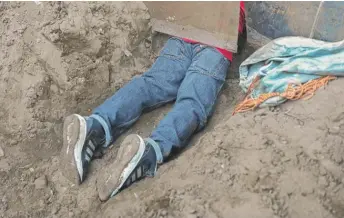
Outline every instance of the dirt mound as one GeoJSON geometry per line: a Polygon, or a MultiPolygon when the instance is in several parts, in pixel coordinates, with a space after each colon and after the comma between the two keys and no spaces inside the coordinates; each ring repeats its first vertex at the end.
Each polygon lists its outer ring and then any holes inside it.
{"type": "MultiPolygon", "coordinates": [[[[205,131],[199,133],[182,153],[160,167],[157,176],[135,184],[104,204],[99,201],[95,187],[97,170],[112,160],[122,139],[121,137],[102,159],[93,161],[88,179],[80,186],[74,186],[62,176],[58,156],[61,146],[61,130],[63,118],[70,113],[90,114],[90,109],[100,103],[134,76],[145,71],[152,64],[149,15],[144,5],[139,2],[92,3],[88,2],[44,2],[38,5],[33,2],[1,3],[0,8],[1,51],[0,56],[0,79],[1,94],[0,117],[2,125],[0,129],[0,217],[186,217],[191,218],[204,217],[215,218],[220,217],[303,218],[344,217],[344,176],[343,119],[342,80],[333,81],[325,90],[319,90],[311,100],[290,102],[276,108],[267,108],[248,113],[231,116],[234,106],[241,97],[238,81],[234,79],[228,80],[219,100],[215,114],[205,131]]],[[[169,105],[144,116],[127,134],[134,132],[147,136],[171,106],[169,105]]]]}
{"type": "Polygon", "coordinates": [[[33,182],[53,161],[57,161],[55,156],[61,148],[61,125],[63,118],[68,114],[77,112],[88,114],[93,106],[99,104],[104,98],[118,89],[135,75],[144,72],[151,64],[151,60],[149,15],[143,3],[118,2],[108,3],[68,2],[45,2],[37,5],[33,2],[1,2],[0,18],[1,16],[0,77],[1,98],[0,115],[2,125],[0,129],[1,147],[6,155],[0,158],[0,168],[2,187],[0,191],[0,196],[4,196],[5,206],[0,207],[3,215],[3,208],[7,208],[6,217],[31,214],[35,217],[42,216],[46,217],[46,205],[50,207],[52,202],[56,201],[55,189],[51,187],[47,190],[36,190],[33,186],[33,182]],[[45,195],[44,199],[39,197],[45,195]]]}
{"type": "MultiPolygon", "coordinates": [[[[287,217],[299,218],[310,217],[320,218],[327,217],[344,217],[343,181],[343,162],[344,158],[342,125],[343,121],[343,102],[340,98],[344,91],[341,87],[342,79],[331,83],[325,90],[318,91],[314,98],[308,101],[289,102],[277,108],[263,109],[250,113],[236,115],[232,117],[230,113],[233,107],[228,108],[221,102],[213,121],[215,127],[209,129],[198,138],[194,140],[193,145],[175,160],[161,167],[157,178],[147,180],[128,191],[111,200],[104,205],[104,217],[248,217],[260,217],[264,218],[287,217]]],[[[226,89],[222,95],[231,95],[230,90],[226,89]]]]}

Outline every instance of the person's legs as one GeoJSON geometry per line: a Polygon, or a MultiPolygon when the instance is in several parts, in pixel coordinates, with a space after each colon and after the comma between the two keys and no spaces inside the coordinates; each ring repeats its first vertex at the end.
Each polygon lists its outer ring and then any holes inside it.
{"type": "Polygon", "coordinates": [[[143,111],[147,111],[172,101],[176,99],[177,93],[180,85],[185,76],[187,70],[191,63],[192,57],[192,46],[177,38],[171,38],[166,44],[151,69],[142,75],[133,79],[127,84],[93,111],[93,115],[98,115],[104,120],[106,125],[104,129],[108,129],[112,136],[117,136],[132,125],[139,117],[143,111]]]}
{"type": "Polygon", "coordinates": [[[86,175],[88,167],[94,152],[97,147],[102,146],[106,147],[121,133],[132,125],[139,117],[144,110],[148,110],[159,106],[175,99],[180,85],[185,76],[187,70],[191,63],[192,57],[192,45],[188,44],[181,40],[174,38],[168,41],[150,70],[139,77],[135,78],[118,91],[95,110],[91,116],[85,117],[75,114],[66,118],[64,123],[63,146],[61,153],[61,163],[63,166],[63,172],[65,176],[75,183],[79,183],[83,181],[86,175]]]}
{"type": "Polygon", "coordinates": [[[173,108],[160,123],[151,135],[151,139],[155,141],[160,147],[165,158],[170,154],[172,147],[183,147],[189,140],[193,133],[203,128],[206,124],[208,119],[212,114],[217,96],[224,83],[230,63],[225,57],[216,50],[210,47],[204,47],[199,45],[195,45],[192,63],[187,72],[186,76],[179,89],[176,102],[173,108]]]}
{"type": "Polygon", "coordinates": [[[157,168],[157,164],[162,163],[164,159],[170,154],[172,147],[183,147],[195,131],[202,129],[205,126],[210,115],[212,114],[217,96],[225,80],[226,74],[230,63],[223,55],[213,48],[201,46],[196,44],[192,46],[192,62],[180,87],[177,96],[177,100],[173,108],[153,132],[150,138],[144,139],[137,135],[131,135],[125,138],[119,149],[116,159],[110,164],[103,168],[97,178],[97,189],[101,200],[106,200],[115,195],[121,190],[129,186],[134,182],[150,175],[154,175],[157,168]]]}

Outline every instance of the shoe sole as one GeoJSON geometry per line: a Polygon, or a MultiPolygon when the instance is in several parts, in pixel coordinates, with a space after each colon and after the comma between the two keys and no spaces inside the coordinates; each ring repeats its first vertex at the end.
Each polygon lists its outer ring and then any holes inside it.
{"type": "Polygon", "coordinates": [[[97,188],[99,195],[100,201],[105,201],[117,194],[123,186],[125,182],[136,167],[143,155],[145,150],[145,142],[140,136],[136,135],[130,135],[125,138],[118,151],[116,158],[112,163],[108,165],[101,171],[97,178],[97,188]]]}
{"type": "Polygon", "coordinates": [[[63,131],[63,147],[61,151],[61,157],[60,159],[62,174],[72,182],[75,184],[80,184],[82,181],[83,170],[82,163],[81,153],[86,139],[87,130],[86,123],[85,119],[81,116],[76,114],[74,114],[67,117],[64,122],[63,131]]]}

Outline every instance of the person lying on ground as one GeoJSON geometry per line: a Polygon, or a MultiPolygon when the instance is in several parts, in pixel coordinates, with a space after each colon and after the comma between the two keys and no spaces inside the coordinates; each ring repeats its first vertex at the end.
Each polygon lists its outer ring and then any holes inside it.
{"type": "MultiPolygon", "coordinates": [[[[157,170],[158,165],[163,163],[169,156],[173,148],[183,148],[193,135],[204,128],[213,111],[217,97],[224,83],[232,58],[232,53],[226,50],[201,44],[188,39],[170,38],[165,45],[157,59],[150,69],[141,76],[134,78],[127,84],[93,111],[92,115],[85,117],[75,114],[65,118],[63,129],[63,147],[61,153],[61,159],[62,171],[65,176],[76,183],[80,183],[85,180],[90,163],[96,149],[100,147],[106,147],[113,143],[116,138],[135,123],[143,112],[149,111],[170,102],[175,101],[174,107],[161,121],[149,138],[143,138],[138,135],[130,135],[125,138],[119,149],[115,161],[101,169],[97,178],[97,188],[100,200],[105,201],[133,183],[147,176],[154,176],[157,170]]],[[[240,8],[239,40],[246,37],[246,30],[244,16],[244,5],[242,1],[240,8]]]]}

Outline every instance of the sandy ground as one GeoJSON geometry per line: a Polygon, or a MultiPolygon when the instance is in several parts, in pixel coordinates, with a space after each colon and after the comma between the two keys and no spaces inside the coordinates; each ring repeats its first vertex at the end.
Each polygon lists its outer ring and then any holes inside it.
{"type": "MultiPolygon", "coordinates": [[[[216,111],[206,130],[196,135],[185,150],[160,167],[157,176],[136,184],[104,204],[99,201],[95,187],[95,181],[98,169],[112,161],[122,137],[106,152],[103,158],[93,161],[89,178],[80,186],[74,186],[62,176],[59,164],[63,118],[71,113],[89,114],[91,109],[121,87],[134,76],[142,73],[151,65],[153,58],[148,13],[144,5],[138,2],[89,3],[45,2],[37,5],[33,2],[10,3],[0,2],[0,50],[0,121],[0,217],[157,217],[218,218],[223,217],[254,218],[344,218],[344,174],[343,170],[344,156],[343,137],[344,113],[342,80],[333,81],[326,89],[318,91],[312,100],[289,102],[279,107],[262,109],[253,112],[231,116],[234,105],[242,98],[237,79],[230,75],[220,96],[216,111]]],[[[137,124],[125,134],[138,133],[147,136],[172,105],[168,105],[143,116],[137,124]]],[[[233,71],[237,71],[237,64],[233,64],[233,71]]]]}

